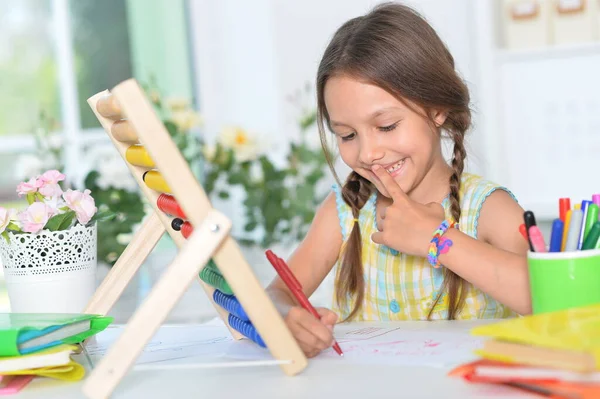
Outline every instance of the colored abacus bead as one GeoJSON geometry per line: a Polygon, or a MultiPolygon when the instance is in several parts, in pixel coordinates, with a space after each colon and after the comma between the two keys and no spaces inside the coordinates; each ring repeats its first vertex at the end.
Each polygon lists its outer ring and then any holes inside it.
{"type": "Polygon", "coordinates": [[[147,167],[152,168],[156,166],[154,162],[147,151],[144,146],[136,144],[127,148],[125,153],[125,157],[128,162],[133,165],[147,167]]]}
{"type": "Polygon", "coordinates": [[[181,229],[182,234],[186,239],[193,233],[193,229],[192,225],[188,222],[187,221],[182,224],[181,229]]]}
{"type": "Polygon", "coordinates": [[[229,325],[234,329],[253,341],[262,347],[266,347],[264,342],[258,333],[255,327],[249,322],[244,321],[237,317],[232,314],[229,314],[228,319],[229,325]]]}
{"type": "Polygon", "coordinates": [[[146,186],[155,191],[163,193],[167,193],[171,194],[172,193],[171,189],[166,182],[162,176],[158,171],[154,170],[151,170],[144,172],[141,179],[145,182],[146,186]]]}
{"type": "Polygon", "coordinates": [[[233,295],[233,292],[229,285],[224,278],[218,271],[215,264],[214,269],[211,264],[212,260],[201,270],[199,277],[202,281],[216,289],[221,291],[226,294],[233,295]]]}
{"type": "Polygon", "coordinates": [[[185,214],[173,196],[163,193],[158,197],[157,201],[157,205],[160,210],[168,215],[177,216],[183,219],[187,219],[186,218],[185,214]]]}
{"type": "Polygon", "coordinates": [[[217,289],[213,294],[213,300],[220,306],[232,314],[244,321],[251,321],[247,315],[242,306],[235,296],[226,294],[217,289]]]}

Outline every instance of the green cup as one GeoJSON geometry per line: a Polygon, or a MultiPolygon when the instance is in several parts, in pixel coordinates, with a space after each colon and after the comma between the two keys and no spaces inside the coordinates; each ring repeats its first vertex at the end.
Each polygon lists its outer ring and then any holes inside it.
{"type": "Polygon", "coordinates": [[[533,314],[557,311],[571,308],[600,303],[600,250],[586,250],[582,251],[560,252],[553,253],[547,252],[528,252],[528,264],[532,302],[533,314]]]}

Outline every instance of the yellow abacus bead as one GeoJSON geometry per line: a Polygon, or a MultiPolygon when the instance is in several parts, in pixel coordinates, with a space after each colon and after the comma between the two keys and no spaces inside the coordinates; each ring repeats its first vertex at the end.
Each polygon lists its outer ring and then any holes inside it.
{"type": "Polygon", "coordinates": [[[133,165],[147,167],[151,168],[155,166],[155,164],[146,150],[142,145],[133,145],[126,149],[125,155],[127,162],[133,165]]]}
{"type": "Polygon", "coordinates": [[[143,176],[143,180],[147,186],[151,189],[159,192],[168,193],[172,193],[170,188],[162,176],[158,171],[154,170],[146,171],[143,176]]]}

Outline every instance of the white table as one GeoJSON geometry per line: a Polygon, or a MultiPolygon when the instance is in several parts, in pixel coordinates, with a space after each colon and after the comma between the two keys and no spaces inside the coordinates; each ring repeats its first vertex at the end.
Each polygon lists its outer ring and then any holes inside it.
{"type": "MultiPolygon", "coordinates": [[[[170,398],[238,398],[242,399],[267,398],[325,398],[329,399],[362,398],[479,398],[509,399],[518,398],[537,398],[537,396],[526,394],[507,387],[466,383],[460,379],[446,377],[449,367],[399,366],[344,364],[343,360],[333,362],[317,358],[309,360],[309,365],[302,373],[293,377],[286,376],[278,366],[244,368],[133,370],[122,380],[111,398],[170,398]]],[[[37,398],[52,399],[83,398],[81,391],[82,382],[66,383],[48,379],[37,378],[19,394],[19,398],[37,398]]],[[[471,321],[412,322],[388,323],[384,326],[397,325],[406,330],[427,332],[432,330],[453,332],[467,335],[472,327],[489,321],[471,321]]],[[[161,329],[176,328],[179,333],[191,333],[200,325],[182,325],[176,327],[164,325],[161,329]]],[[[114,336],[113,330],[100,333],[97,340],[103,339],[102,333],[114,336]]],[[[89,365],[82,357],[78,359],[84,364],[89,365]]],[[[379,323],[368,323],[374,326],[383,325],[379,323]]]]}

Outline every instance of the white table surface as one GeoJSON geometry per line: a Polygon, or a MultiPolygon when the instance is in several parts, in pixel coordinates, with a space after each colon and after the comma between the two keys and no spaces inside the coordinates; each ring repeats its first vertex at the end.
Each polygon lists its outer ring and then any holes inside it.
{"type": "MultiPolygon", "coordinates": [[[[130,371],[116,388],[111,398],[207,398],[238,398],[242,399],[267,398],[324,398],[331,399],[360,398],[441,398],[448,399],[461,398],[496,399],[535,398],[539,397],[506,387],[480,384],[469,384],[460,379],[448,377],[447,372],[453,367],[427,367],[423,366],[391,365],[344,364],[343,360],[333,362],[315,358],[309,360],[309,366],[301,373],[292,377],[286,376],[278,366],[208,369],[204,368],[136,370],[130,371]]],[[[43,378],[35,378],[17,397],[22,398],[36,398],[53,399],[84,398],[81,389],[83,382],[69,383],[43,378]]],[[[489,321],[480,321],[368,323],[373,326],[400,326],[403,330],[424,331],[445,331],[468,335],[472,327],[489,321]]],[[[202,328],[198,325],[161,326],[161,329],[178,329],[177,333],[192,334],[194,329],[202,328]]],[[[114,335],[115,330],[100,333],[97,339],[114,335]]],[[[82,357],[77,359],[89,369],[90,364],[82,357]]]]}

